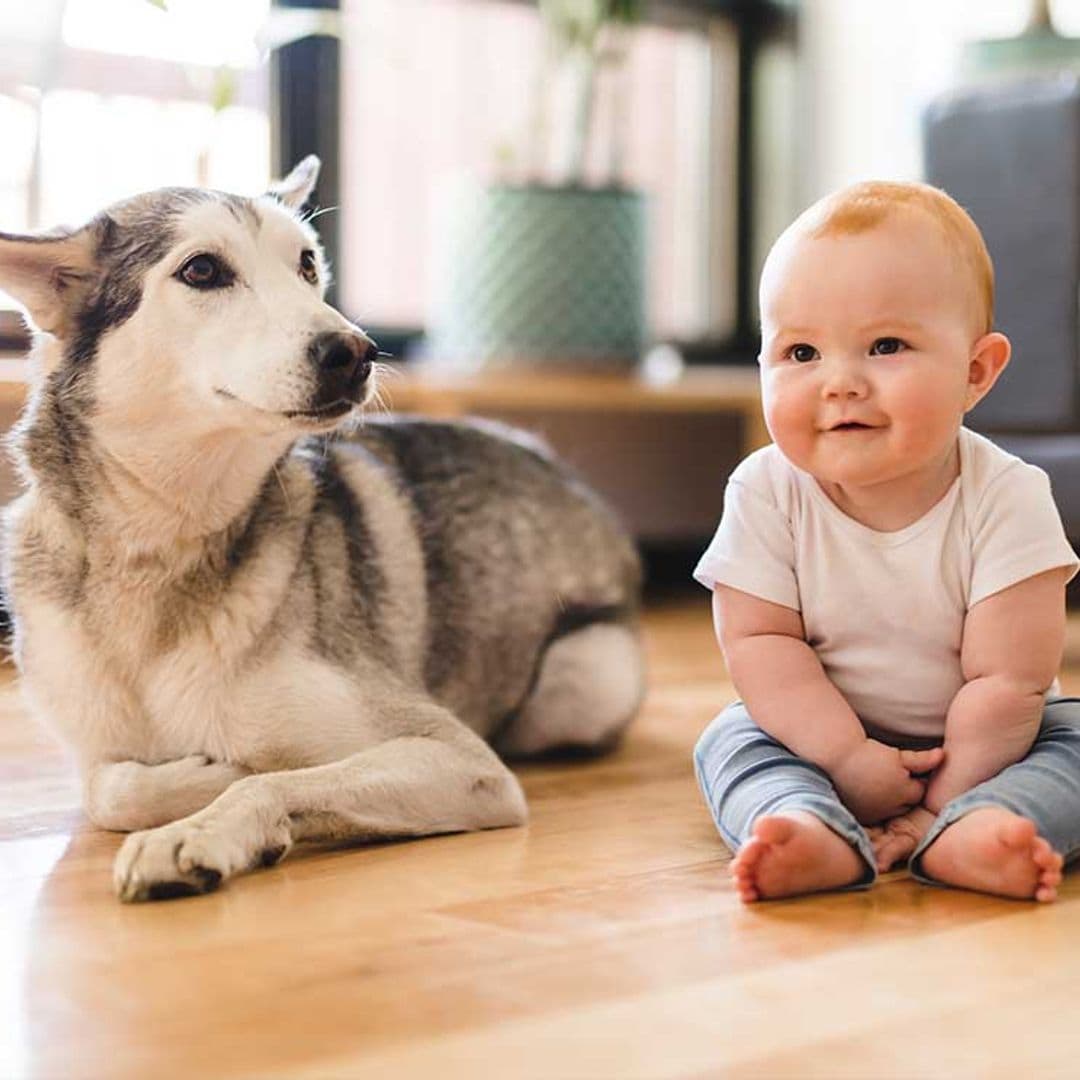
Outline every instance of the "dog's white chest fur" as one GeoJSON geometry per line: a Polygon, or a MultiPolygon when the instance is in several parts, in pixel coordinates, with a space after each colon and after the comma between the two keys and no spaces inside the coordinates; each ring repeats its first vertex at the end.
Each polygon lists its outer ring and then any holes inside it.
{"type": "MultiPolygon", "coordinates": [[[[265,557],[256,558],[207,604],[199,574],[164,584],[154,569],[102,553],[56,546],[43,563],[39,587],[24,582],[20,662],[31,697],[82,756],[126,758],[150,763],[201,754],[254,769],[274,768],[279,761],[323,761],[324,749],[310,731],[298,732],[288,718],[314,710],[331,724],[345,714],[354,732],[362,723],[356,708],[356,686],[341,670],[314,656],[289,632],[287,596],[298,540],[285,528],[266,544],[265,557]],[[56,595],[75,580],[75,565],[84,567],[83,598],[74,608],[56,595]]],[[[8,516],[16,553],[21,540],[56,525],[29,497],[8,516]]]]}
{"type": "Polygon", "coordinates": [[[331,731],[343,722],[362,735],[364,710],[357,710],[357,685],[340,671],[288,641],[275,654],[245,666],[237,656],[223,656],[210,636],[194,635],[149,659],[140,649],[140,619],[117,619],[116,633],[106,641],[91,639],[66,611],[44,600],[30,605],[25,615],[27,645],[21,658],[27,688],[36,694],[46,687],[50,700],[36,702],[82,755],[127,758],[152,764],[198,754],[264,772],[286,761],[315,764],[327,758],[326,749],[311,728],[299,732],[293,721],[298,712],[320,715],[331,731]],[[104,683],[93,675],[104,672],[113,676],[104,683]]]}

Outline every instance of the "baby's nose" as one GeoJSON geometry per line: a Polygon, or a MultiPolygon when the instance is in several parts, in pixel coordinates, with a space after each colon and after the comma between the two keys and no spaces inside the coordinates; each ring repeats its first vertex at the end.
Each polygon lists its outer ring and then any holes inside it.
{"type": "Polygon", "coordinates": [[[868,383],[860,362],[843,358],[837,358],[822,365],[823,375],[823,392],[826,396],[836,398],[858,398],[866,395],[868,383]]]}

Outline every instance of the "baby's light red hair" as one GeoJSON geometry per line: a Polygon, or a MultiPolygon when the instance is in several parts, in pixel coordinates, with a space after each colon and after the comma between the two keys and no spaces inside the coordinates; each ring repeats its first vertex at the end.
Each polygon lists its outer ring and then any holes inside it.
{"type": "Polygon", "coordinates": [[[966,211],[945,192],[928,184],[912,182],[868,181],[855,184],[824,197],[805,211],[791,226],[791,231],[817,237],[863,233],[887,220],[906,213],[920,214],[931,220],[940,230],[948,248],[957,260],[959,270],[969,278],[976,328],[981,335],[993,329],[994,274],[992,261],[980,231],[966,211]]]}

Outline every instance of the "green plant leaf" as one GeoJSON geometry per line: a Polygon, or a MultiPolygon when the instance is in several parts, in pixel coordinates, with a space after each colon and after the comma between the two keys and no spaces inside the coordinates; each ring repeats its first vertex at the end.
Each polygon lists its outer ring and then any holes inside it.
{"type": "Polygon", "coordinates": [[[147,0],[147,2],[156,8],[164,12],[167,12],[167,6],[168,0],[147,0]]]}
{"type": "Polygon", "coordinates": [[[238,81],[236,72],[231,68],[224,66],[217,69],[215,73],[210,102],[215,113],[220,112],[231,105],[237,96],[238,81]]]}
{"type": "Polygon", "coordinates": [[[643,5],[642,0],[608,0],[607,7],[607,16],[610,20],[626,23],[634,23],[639,19],[642,13],[643,5]]]}

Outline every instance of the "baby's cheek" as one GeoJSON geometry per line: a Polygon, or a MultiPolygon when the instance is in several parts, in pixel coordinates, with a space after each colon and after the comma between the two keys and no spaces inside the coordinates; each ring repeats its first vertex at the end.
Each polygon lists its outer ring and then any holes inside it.
{"type": "Polygon", "coordinates": [[[776,407],[765,410],[766,423],[774,443],[788,460],[800,468],[811,471],[815,451],[813,415],[790,403],[781,403],[776,407]]]}
{"type": "Polygon", "coordinates": [[[933,426],[954,423],[963,413],[963,390],[943,381],[937,384],[919,385],[907,385],[893,389],[893,412],[901,414],[910,420],[918,420],[933,426]]]}
{"type": "Polygon", "coordinates": [[[901,425],[909,450],[913,452],[925,451],[929,453],[938,452],[942,445],[954,438],[963,420],[962,403],[954,400],[948,388],[942,388],[937,394],[913,393],[900,405],[905,423],[901,425]]]}
{"type": "Polygon", "coordinates": [[[812,430],[814,418],[813,402],[807,400],[806,394],[800,394],[795,387],[775,386],[766,389],[763,400],[763,409],[767,425],[775,441],[779,443],[790,440],[798,440],[812,430]]]}

